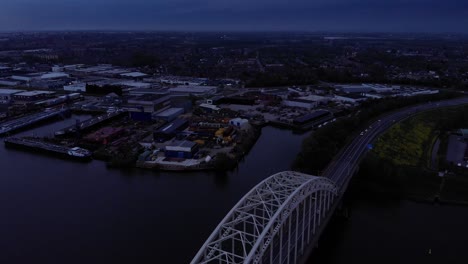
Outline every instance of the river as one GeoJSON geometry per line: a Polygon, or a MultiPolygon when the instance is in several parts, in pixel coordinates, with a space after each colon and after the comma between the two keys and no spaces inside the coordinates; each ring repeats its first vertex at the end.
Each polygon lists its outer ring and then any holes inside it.
{"type": "MultiPolygon", "coordinates": [[[[250,152],[235,171],[223,174],[201,172],[193,173],[174,173],[140,170],[108,170],[103,162],[95,161],[84,164],[0,147],[0,164],[2,171],[0,178],[0,263],[188,263],[216,226],[237,201],[254,186],[269,175],[289,168],[306,135],[298,135],[286,130],[264,127],[260,138],[250,152]]],[[[468,263],[468,228],[468,207],[438,206],[408,202],[392,202],[361,198],[351,201],[351,217],[345,221],[336,217],[329,225],[310,263],[468,263]]],[[[20,134],[51,135],[53,131],[75,122],[71,119],[46,125],[20,134]]]]}
{"type": "MultiPolygon", "coordinates": [[[[82,163],[10,149],[0,146],[0,165],[2,169],[0,183],[0,263],[188,263],[221,220],[240,198],[263,179],[279,171],[288,170],[306,135],[298,135],[286,130],[265,127],[259,140],[235,171],[224,174],[202,172],[190,173],[175,173],[140,170],[108,170],[103,162],[82,163]]],[[[74,123],[76,117],[47,125],[19,134],[28,135],[50,136],[54,131],[74,123]]]]}

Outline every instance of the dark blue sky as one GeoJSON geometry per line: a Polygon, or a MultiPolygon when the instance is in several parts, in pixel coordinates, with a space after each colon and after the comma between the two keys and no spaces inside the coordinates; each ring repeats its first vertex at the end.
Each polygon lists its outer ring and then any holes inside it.
{"type": "Polygon", "coordinates": [[[67,0],[0,0],[0,30],[76,30],[99,29],[142,30],[277,30],[286,31],[290,30],[321,31],[377,31],[400,32],[461,32],[468,33],[468,0],[462,0],[264,0],[67,0]]]}

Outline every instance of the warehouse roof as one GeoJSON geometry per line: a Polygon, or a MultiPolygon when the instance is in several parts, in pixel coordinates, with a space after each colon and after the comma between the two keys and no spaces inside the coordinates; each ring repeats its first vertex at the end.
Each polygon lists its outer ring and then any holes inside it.
{"type": "Polygon", "coordinates": [[[147,76],[147,74],[139,72],[131,72],[129,73],[125,73],[121,74],[121,76],[128,77],[136,78],[139,77],[143,77],[147,76]]]}
{"type": "Polygon", "coordinates": [[[25,91],[27,92],[23,92],[15,94],[17,96],[33,96],[45,94],[53,94],[56,92],[46,91],[25,91]]]}
{"type": "Polygon", "coordinates": [[[166,117],[183,112],[185,110],[182,108],[170,108],[157,114],[158,117],[166,117]]]}
{"type": "Polygon", "coordinates": [[[65,73],[57,72],[51,72],[53,73],[48,73],[41,75],[40,79],[49,79],[60,78],[69,77],[69,75],[65,73]]]}
{"type": "Polygon", "coordinates": [[[17,93],[24,92],[24,90],[10,89],[1,89],[0,87],[0,94],[7,94],[9,95],[17,93]]]}

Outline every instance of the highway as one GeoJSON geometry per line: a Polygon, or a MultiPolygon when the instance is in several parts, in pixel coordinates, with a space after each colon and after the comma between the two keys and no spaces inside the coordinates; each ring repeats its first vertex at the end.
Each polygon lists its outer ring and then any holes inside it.
{"type": "Polygon", "coordinates": [[[343,193],[346,189],[348,184],[354,172],[358,166],[360,159],[364,156],[368,149],[368,145],[378,136],[391,127],[394,123],[402,121],[406,118],[418,113],[433,109],[468,104],[468,97],[463,97],[442,101],[430,102],[409,107],[381,116],[379,120],[373,123],[366,128],[362,128],[363,130],[367,129],[367,131],[360,131],[355,138],[342,149],[334,158],[323,172],[322,176],[327,177],[334,181],[339,189],[339,193],[343,193]]]}

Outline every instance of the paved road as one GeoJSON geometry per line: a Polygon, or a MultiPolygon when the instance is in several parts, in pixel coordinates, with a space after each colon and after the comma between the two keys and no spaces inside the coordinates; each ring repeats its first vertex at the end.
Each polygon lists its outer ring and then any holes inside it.
{"type": "Polygon", "coordinates": [[[384,132],[396,122],[398,122],[414,114],[429,110],[438,108],[468,104],[468,97],[461,98],[427,103],[409,107],[399,110],[399,111],[384,115],[377,121],[367,127],[367,132],[364,132],[363,135],[358,134],[352,142],[351,142],[342,149],[323,172],[322,176],[330,178],[336,183],[341,193],[345,191],[353,173],[359,164],[360,160],[368,150],[368,146],[376,137],[384,132]]]}

